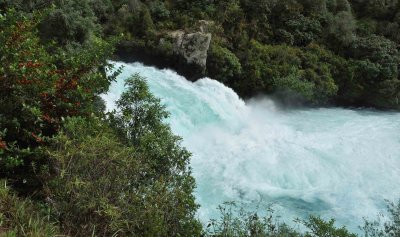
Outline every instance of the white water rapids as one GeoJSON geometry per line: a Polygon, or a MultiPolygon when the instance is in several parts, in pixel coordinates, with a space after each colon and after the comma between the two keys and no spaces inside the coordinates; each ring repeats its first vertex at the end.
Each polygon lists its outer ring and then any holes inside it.
{"type": "Polygon", "coordinates": [[[385,199],[396,201],[400,196],[400,113],[380,112],[358,109],[354,110],[337,108],[282,110],[276,107],[272,101],[266,99],[243,102],[231,89],[216,81],[209,79],[202,79],[194,83],[188,81],[171,70],[160,70],[138,64],[129,64],[115,63],[117,67],[124,64],[123,72],[105,97],[108,108],[113,108],[116,100],[124,89],[124,79],[137,72],[146,77],[152,93],[159,97],[171,115],[168,121],[174,132],[183,138],[183,145],[193,153],[191,165],[197,183],[196,198],[200,205],[199,216],[202,221],[217,217],[217,206],[225,201],[232,201],[262,203],[274,203],[273,207],[285,222],[296,217],[305,218],[310,214],[336,219],[339,225],[349,226],[351,230],[357,231],[357,226],[363,223],[362,217],[374,219],[377,214],[385,210],[385,199]]]}

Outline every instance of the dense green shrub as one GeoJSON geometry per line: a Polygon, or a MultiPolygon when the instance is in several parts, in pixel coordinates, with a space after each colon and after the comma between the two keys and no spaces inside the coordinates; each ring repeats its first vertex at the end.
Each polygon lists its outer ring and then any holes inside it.
{"type": "Polygon", "coordinates": [[[57,7],[50,11],[48,15],[41,21],[40,28],[41,38],[46,41],[55,41],[62,46],[70,43],[79,43],[81,44],[88,41],[92,37],[100,30],[99,25],[96,24],[96,17],[90,5],[88,0],[81,0],[59,1],[59,0],[55,2],[57,7]]]}
{"type": "Polygon", "coordinates": [[[126,80],[126,85],[127,89],[116,103],[121,113],[117,113],[111,120],[114,124],[114,129],[119,132],[119,137],[128,145],[133,145],[138,153],[142,158],[141,162],[149,167],[145,177],[149,182],[155,182],[160,189],[153,191],[155,196],[162,195],[164,204],[155,205],[164,211],[166,227],[166,236],[193,236],[199,233],[201,228],[194,216],[198,206],[195,202],[193,193],[195,186],[195,181],[191,174],[191,169],[189,166],[190,154],[185,148],[181,147],[181,138],[173,134],[168,124],[163,120],[169,116],[159,99],[154,97],[150,92],[147,84],[144,78],[137,75],[126,80]],[[121,131],[125,135],[121,136],[121,131]]]}
{"type": "MultiPolygon", "coordinates": [[[[47,47],[39,40],[37,26],[41,18],[35,14],[31,16],[14,10],[7,10],[0,18],[0,40],[5,43],[0,46],[1,57],[0,78],[1,88],[0,131],[0,176],[9,179],[13,189],[22,194],[35,194],[35,200],[52,210],[47,216],[49,222],[54,222],[64,234],[75,236],[110,236],[114,234],[126,236],[198,236],[202,228],[194,216],[197,208],[193,194],[195,183],[188,165],[190,153],[180,146],[180,138],[173,135],[170,128],[161,121],[168,115],[159,101],[150,94],[144,79],[137,76],[128,81],[129,88],[118,103],[122,112],[109,116],[109,123],[94,116],[106,117],[98,95],[106,91],[110,82],[120,70],[108,77],[104,71],[110,67],[105,60],[113,49],[112,44],[92,36],[90,44],[82,43],[79,48],[70,43],[68,50],[53,44],[49,53],[47,47]]],[[[44,223],[38,213],[40,209],[32,210],[31,216],[22,212],[21,223],[13,222],[6,208],[1,210],[6,216],[4,228],[19,236],[52,236],[52,225],[44,223]]],[[[11,205],[4,196],[1,200],[11,205]]]]}
{"type": "MultiPolygon", "coordinates": [[[[104,114],[104,104],[98,95],[106,91],[115,74],[108,78],[104,72],[110,67],[105,60],[112,56],[113,43],[100,39],[106,35],[121,35],[133,45],[152,55],[173,56],[173,42],[160,40],[168,31],[182,29],[189,31],[198,30],[199,20],[212,20],[213,41],[209,51],[207,74],[233,87],[241,96],[251,96],[257,93],[273,94],[284,100],[303,101],[312,105],[324,105],[332,101],[353,105],[363,105],[400,110],[399,50],[400,34],[400,11],[398,1],[322,0],[228,0],[224,1],[180,0],[165,1],[155,0],[88,0],[80,1],[14,0],[0,0],[0,179],[8,179],[12,192],[3,183],[0,187],[0,236],[55,236],[59,233],[71,236],[229,236],[355,236],[343,228],[336,228],[333,220],[325,221],[315,216],[300,222],[307,229],[303,232],[290,228],[269,214],[265,216],[237,209],[231,204],[221,207],[221,219],[211,221],[203,234],[195,213],[198,207],[193,196],[195,185],[189,166],[190,153],[181,147],[180,140],[163,121],[169,115],[158,99],[152,96],[144,79],[136,74],[126,82],[128,89],[117,103],[119,108],[117,112],[104,114]],[[16,197],[17,194],[34,195],[30,198],[16,197]],[[35,11],[47,7],[46,14],[35,11]]],[[[399,236],[400,204],[389,204],[388,221],[365,222],[365,236],[399,236]]]]}
{"type": "MultiPolygon", "coordinates": [[[[211,76],[231,86],[242,96],[251,96],[257,93],[276,93],[275,89],[267,82],[270,78],[250,78],[254,73],[254,68],[245,66],[248,59],[254,57],[251,53],[252,42],[256,41],[267,47],[286,44],[302,51],[310,45],[318,45],[348,62],[339,64],[317,65],[307,72],[292,73],[288,71],[279,87],[289,86],[284,91],[296,91],[300,87],[288,82],[300,77],[304,81],[318,82],[330,81],[329,70],[340,92],[336,93],[330,82],[321,87],[314,85],[319,91],[312,91],[310,86],[305,94],[313,104],[323,105],[330,101],[353,105],[362,105],[386,108],[398,109],[397,97],[398,59],[400,55],[397,49],[400,42],[400,11],[398,1],[371,0],[366,2],[359,0],[286,0],[279,1],[265,0],[250,1],[246,0],[208,1],[192,0],[188,1],[134,0],[123,0],[113,1],[105,0],[65,1],[57,0],[41,26],[42,39],[53,40],[62,45],[86,42],[101,31],[107,35],[123,35],[125,40],[131,41],[130,46],[134,45],[134,51],[144,52],[149,55],[143,57],[167,57],[167,62],[176,60],[172,48],[158,41],[169,31],[181,29],[189,31],[198,30],[196,26],[200,20],[212,21],[217,31],[213,32],[213,42],[209,52],[206,76],[211,76]],[[333,71],[346,71],[337,78],[333,71]],[[239,74],[237,64],[236,56],[242,66],[239,74]],[[323,70],[324,80],[317,76],[323,70]],[[386,87],[393,82],[395,90],[386,87]],[[374,73],[366,79],[365,74],[370,72],[374,73]],[[349,76],[348,80],[344,80],[343,75],[349,76]]],[[[2,0],[0,4],[0,9],[14,7],[27,12],[50,4],[44,0],[31,0],[23,4],[21,0],[15,1],[2,0]]],[[[170,63],[176,67],[182,67],[182,63],[170,63]]]]}
{"type": "MultiPolygon", "coordinates": [[[[141,201],[145,201],[142,195],[146,195],[146,189],[142,190],[138,187],[141,177],[147,168],[140,163],[136,156],[133,148],[128,148],[120,144],[109,128],[96,121],[88,121],[79,119],[70,119],[66,122],[64,132],[57,137],[50,153],[58,167],[58,175],[46,186],[46,194],[51,200],[54,218],[59,221],[62,231],[73,236],[89,236],[93,233],[99,236],[109,236],[119,233],[125,235],[136,232],[140,224],[135,221],[145,220],[144,216],[137,218],[141,214],[139,207],[141,201]]],[[[160,227],[155,223],[150,223],[150,231],[160,227]]],[[[155,217],[153,213],[149,213],[149,217],[155,217]]]]}
{"type": "Polygon", "coordinates": [[[62,48],[49,54],[39,40],[36,27],[39,17],[29,18],[13,10],[11,10],[0,16],[0,42],[4,42],[0,47],[1,62],[0,73],[0,130],[1,153],[0,158],[0,177],[10,179],[13,184],[25,191],[39,187],[42,180],[51,173],[51,166],[42,151],[48,139],[57,133],[62,122],[63,117],[89,114],[95,112],[93,102],[99,94],[104,93],[113,77],[105,77],[104,70],[107,65],[106,61],[113,49],[112,44],[99,39],[93,40],[92,44],[66,53],[62,48]]]}
{"type": "Polygon", "coordinates": [[[264,211],[266,214],[261,215],[256,212],[248,211],[242,206],[239,206],[231,201],[230,203],[226,203],[218,208],[220,212],[220,218],[216,220],[211,220],[207,226],[206,231],[206,236],[215,237],[298,237],[356,237],[357,235],[351,233],[344,227],[339,228],[335,226],[335,222],[333,219],[326,221],[319,217],[310,216],[308,220],[296,220],[305,227],[306,230],[294,229],[281,222],[278,217],[274,214],[272,209],[268,208],[264,211]]]}
{"type": "Polygon", "coordinates": [[[335,227],[335,220],[333,219],[326,221],[319,217],[310,216],[308,220],[304,221],[301,221],[304,226],[308,229],[306,232],[305,237],[320,237],[324,236],[347,237],[357,237],[357,235],[352,233],[347,230],[344,226],[339,228],[335,227]]]}
{"type": "Polygon", "coordinates": [[[356,31],[356,22],[351,12],[347,11],[342,11],[333,16],[332,20],[329,26],[329,33],[328,37],[330,47],[337,50],[343,49],[343,47],[347,46],[353,42],[356,38],[355,29],[356,31]],[[339,45],[333,45],[337,43],[339,45]]]}
{"type": "Polygon", "coordinates": [[[9,188],[6,181],[2,180],[0,182],[0,236],[11,237],[23,236],[26,237],[48,237],[59,236],[59,231],[56,224],[51,223],[48,210],[45,210],[38,207],[37,204],[28,199],[26,200],[17,197],[9,188]]]}
{"type": "Polygon", "coordinates": [[[220,214],[219,219],[210,220],[205,231],[205,235],[211,237],[276,237],[280,236],[295,237],[300,237],[301,234],[278,220],[274,214],[272,209],[268,208],[266,215],[260,215],[255,212],[246,211],[244,207],[240,206],[233,202],[228,202],[218,207],[220,214]]]}
{"type": "Polygon", "coordinates": [[[399,54],[397,46],[394,42],[387,39],[381,36],[372,35],[368,37],[358,38],[351,46],[350,51],[352,58],[358,59],[364,61],[368,61],[374,63],[379,70],[379,73],[374,80],[382,81],[384,80],[393,79],[398,77],[398,67],[400,60],[399,54]]]}
{"type": "Polygon", "coordinates": [[[241,65],[239,59],[228,49],[216,44],[212,44],[209,53],[209,59],[207,63],[208,74],[213,78],[217,79],[222,82],[227,82],[239,76],[241,72],[241,65]]]}
{"type": "Polygon", "coordinates": [[[254,94],[255,92],[282,93],[286,96],[291,94],[302,97],[305,102],[322,104],[328,102],[330,98],[336,95],[338,88],[333,78],[333,69],[326,58],[331,55],[317,45],[313,45],[303,50],[283,45],[271,46],[263,45],[253,40],[247,53],[248,58],[245,59],[245,64],[243,65],[246,81],[240,81],[239,90],[244,90],[249,94],[254,94]]]}
{"type": "MultiPolygon", "coordinates": [[[[136,43],[136,49],[141,48],[152,57],[158,57],[161,51],[165,57],[174,60],[173,50],[158,40],[167,31],[181,29],[189,31],[197,30],[196,26],[199,20],[211,20],[218,31],[213,32],[213,42],[209,52],[206,75],[217,79],[234,88],[240,95],[245,97],[260,93],[276,93],[277,89],[285,91],[284,95],[294,94],[286,92],[291,91],[304,97],[306,101],[321,105],[331,101],[347,104],[372,106],[383,108],[397,108],[397,89],[390,91],[389,96],[382,93],[391,82],[396,83],[398,77],[397,60],[399,53],[396,49],[400,38],[398,29],[400,14],[395,1],[372,0],[366,4],[357,0],[306,0],[302,1],[294,0],[275,1],[261,0],[256,1],[240,0],[218,1],[161,1],[157,0],[147,1],[128,1],[122,0],[114,4],[114,12],[103,25],[106,32],[113,34],[125,33],[126,39],[136,43]],[[268,74],[259,74],[261,68],[255,69],[252,60],[259,56],[252,51],[253,42],[257,42],[266,47],[281,47],[287,45],[306,54],[303,63],[310,57],[308,50],[309,45],[318,45],[333,55],[331,61],[315,64],[310,68],[303,66],[294,66],[297,72],[292,68],[278,78],[283,79],[274,87],[272,82],[280,80],[268,78],[268,74]],[[371,71],[373,74],[374,80],[366,79],[365,74],[371,71]],[[239,74],[236,57],[240,61],[241,69],[239,74]],[[373,68],[380,72],[376,75],[373,68]],[[378,60],[375,56],[382,57],[378,60]],[[376,8],[376,12],[371,11],[376,8]]],[[[281,62],[285,65],[291,65],[291,61],[281,62]]]]}
{"type": "Polygon", "coordinates": [[[335,14],[342,11],[351,11],[351,6],[348,0],[327,0],[326,3],[327,10],[335,14]]]}
{"type": "Polygon", "coordinates": [[[13,8],[21,11],[28,12],[32,12],[35,10],[42,9],[50,7],[51,3],[50,1],[46,0],[0,0],[0,10],[5,10],[9,8],[13,8]]]}
{"type": "Polygon", "coordinates": [[[195,202],[193,194],[195,183],[188,165],[190,153],[180,146],[180,139],[172,134],[168,126],[163,123],[163,119],[168,115],[158,100],[150,94],[143,78],[136,76],[127,81],[128,89],[118,102],[120,113],[110,116],[110,121],[114,130],[106,123],[94,118],[87,120],[83,118],[68,119],[61,134],[56,137],[49,152],[58,170],[58,175],[49,182],[45,190],[52,203],[53,214],[58,221],[63,232],[76,236],[87,236],[93,233],[97,236],[109,236],[116,234],[123,236],[198,236],[202,228],[194,216],[198,206],[195,202]]]}
{"type": "Polygon", "coordinates": [[[151,1],[149,4],[149,9],[151,14],[155,20],[164,20],[170,17],[171,12],[167,9],[165,2],[159,1],[151,1]]]}

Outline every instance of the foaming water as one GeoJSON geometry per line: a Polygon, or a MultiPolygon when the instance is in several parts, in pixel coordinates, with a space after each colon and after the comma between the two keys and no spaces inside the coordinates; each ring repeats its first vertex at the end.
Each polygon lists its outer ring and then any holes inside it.
{"type": "Polygon", "coordinates": [[[125,67],[117,82],[113,84],[108,94],[104,96],[109,108],[114,108],[114,103],[123,90],[124,79],[135,73],[146,77],[151,90],[166,106],[171,115],[168,121],[174,132],[184,138],[183,145],[193,153],[191,164],[198,187],[196,191],[197,200],[201,205],[199,216],[204,221],[217,217],[217,206],[225,201],[236,201],[263,204],[274,203],[274,208],[284,221],[289,221],[295,217],[304,218],[311,214],[335,218],[339,224],[349,226],[354,232],[362,222],[362,217],[373,218],[385,209],[385,199],[394,200],[400,198],[400,113],[373,112],[368,110],[326,109],[279,110],[272,101],[266,99],[244,102],[231,89],[216,81],[209,79],[202,79],[193,83],[169,70],[160,70],[138,64],[130,64],[114,63],[118,66],[124,65],[125,67]]]}

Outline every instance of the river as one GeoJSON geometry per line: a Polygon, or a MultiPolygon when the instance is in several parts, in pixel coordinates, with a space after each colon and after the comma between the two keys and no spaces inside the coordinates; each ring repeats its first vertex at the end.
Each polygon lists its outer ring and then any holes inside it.
{"type": "Polygon", "coordinates": [[[196,196],[198,202],[201,206],[198,213],[200,219],[204,221],[218,216],[217,206],[225,201],[236,201],[251,206],[271,204],[277,215],[281,216],[282,221],[289,222],[295,218],[306,218],[309,214],[320,215],[326,218],[336,218],[338,225],[346,225],[353,231],[358,232],[358,226],[363,223],[363,217],[374,219],[378,213],[385,211],[385,199],[394,201],[400,197],[400,113],[375,111],[366,109],[321,108],[284,110],[276,106],[268,97],[242,101],[235,92],[217,81],[205,78],[192,83],[170,70],[160,70],[138,64],[125,64],[115,62],[116,67],[124,65],[122,73],[112,85],[108,94],[104,95],[108,108],[114,108],[114,103],[124,89],[124,80],[135,72],[146,77],[152,93],[159,97],[171,115],[167,122],[171,125],[172,131],[183,138],[183,144],[192,154],[191,166],[197,183],[196,196]]]}

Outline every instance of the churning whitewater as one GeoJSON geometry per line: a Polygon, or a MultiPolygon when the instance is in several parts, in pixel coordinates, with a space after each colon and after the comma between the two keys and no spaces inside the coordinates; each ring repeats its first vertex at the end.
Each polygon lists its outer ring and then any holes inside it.
{"type": "Polygon", "coordinates": [[[291,220],[296,217],[304,218],[311,214],[335,218],[340,225],[347,225],[355,232],[365,217],[375,219],[376,215],[385,210],[385,199],[393,201],[400,198],[400,113],[381,112],[332,108],[289,110],[280,110],[268,98],[244,102],[233,90],[214,80],[202,79],[194,83],[188,81],[171,70],[160,70],[138,64],[129,64],[115,63],[116,67],[124,66],[123,72],[104,97],[109,109],[114,107],[114,103],[124,89],[124,79],[135,73],[146,77],[152,93],[159,97],[171,115],[168,121],[174,132],[183,138],[183,145],[193,153],[191,164],[197,183],[196,198],[200,205],[199,216],[204,221],[217,217],[218,212],[216,208],[225,201],[235,201],[258,204],[273,204],[273,208],[283,221],[291,220]]]}

